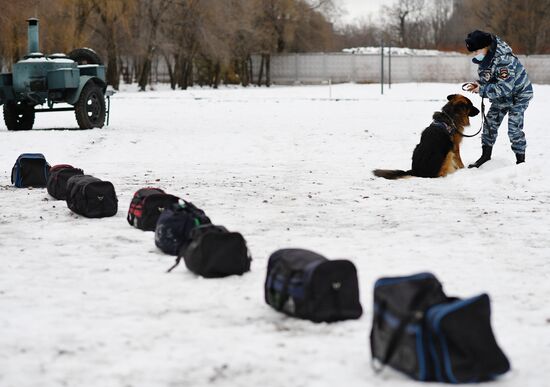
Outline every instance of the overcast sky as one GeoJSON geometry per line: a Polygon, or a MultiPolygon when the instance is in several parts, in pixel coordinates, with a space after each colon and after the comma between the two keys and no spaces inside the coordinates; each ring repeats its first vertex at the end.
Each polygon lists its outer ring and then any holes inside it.
{"type": "Polygon", "coordinates": [[[376,16],[382,4],[383,5],[390,5],[396,0],[336,0],[336,3],[340,3],[342,9],[348,13],[341,16],[344,22],[350,22],[356,19],[366,18],[369,16],[376,16]]]}

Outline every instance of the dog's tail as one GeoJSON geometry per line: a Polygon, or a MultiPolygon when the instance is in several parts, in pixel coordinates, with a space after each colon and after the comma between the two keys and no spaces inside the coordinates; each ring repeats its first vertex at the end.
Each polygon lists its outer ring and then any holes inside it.
{"type": "Polygon", "coordinates": [[[412,171],[394,170],[389,170],[377,169],[372,171],[375,176],[393,180],[403,178],[408,176],[412,176],[412,171]]]}

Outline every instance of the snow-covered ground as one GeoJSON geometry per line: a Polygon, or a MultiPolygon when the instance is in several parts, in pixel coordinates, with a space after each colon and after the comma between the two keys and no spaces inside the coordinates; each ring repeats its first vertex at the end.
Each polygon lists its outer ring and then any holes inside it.
{"type": "MultiPolygon", "coordinates": [[[[62,130],[77,127],[73,113],[39,114],[32,132],[9,132],[0,123],[0,386],[154,387],[159,386],[414,386],[419,385],[388,369],[379,377],[370,369],[368,339],[371,324],[373,283],[378,277],[431,271],[441,279],[448,294],[466,297],[488,291],[492,300],[493,324],[498,341],[510,359],[513,370],[493,385],[512,387],[548,386],[550,357],[550,208],[548,103],[550,86],[535,86],[535,98],[526,116],[527,164],[516,166],[503,124],[492,161],[478,170],[462,170],[446,178],[391,181],[372,177],[372,168],[409,168],[412,151],[433,113],[443,105],[448,94],[460,92],[460,84],[396,84],[381,97],[378,85],[333,85],[330,100],[328,86],[297,87],[197,89],[186,91],[121,92],[112,99],[111,125],[101,130],[62,130]],[[174,261],[154,247],[153,233],[132,229],[124,219],[131,197],[136,189],[153,184],[200,205],[215,222],[244,233],[254,258],[250,274],[213,281],[195,277],[182,265],[170,275],[164,272],[174,261]],[[332,258],[350,258],[358,268],[364,316],[359,320],[330,324],[316,324],[289,318],[270,309],[263,301],[263,285],[268,254],[281,247],[307,247],[332,258]],[[10,170],[18,154],[26,152],[43,152],[51,164],[70,163],[115,184],[120,201],[117,217],[91,220],[71,214],[64,202],[53,201],[43,189],[14,189],[10,184],[10,170]]],[[[463,140],[462,152],[465,163],[474,161],[480,154],[479,138],[463,140]]],[[[480,122],[477,116],[468,132],[476,132],[480,122]]]]}

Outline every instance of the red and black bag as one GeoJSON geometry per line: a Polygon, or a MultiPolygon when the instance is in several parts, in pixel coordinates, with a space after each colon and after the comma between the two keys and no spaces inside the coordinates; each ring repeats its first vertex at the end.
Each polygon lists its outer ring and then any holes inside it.
{"type": "Polygon", "coordinates": [[[51,168],[47,184],[47,190],[49,194],[53,197],[58,200],[66,200],[67,183],[69,178],[76,175],[83,175],[84,173],[82,169],[74,168],[73,166],[66,164],[59,164],[61,165],[56,165],[51,168]]]}
{"type": "Polygon", "coordinates": [[[167,194],[160,188],[147,187],[136,191],[131,201],[127,217],[128,224],[145,231],[155,231],[157,220],[164,209],[169,207],[178,202],[179,198],[173,195],[167,194]]]}

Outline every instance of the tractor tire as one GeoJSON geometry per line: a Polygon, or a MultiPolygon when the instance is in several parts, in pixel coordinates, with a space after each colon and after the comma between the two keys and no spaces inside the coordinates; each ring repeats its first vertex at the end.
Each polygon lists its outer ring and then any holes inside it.
{"type": "Polygon", "coordinates": [[[75,114],[78,124],[81,129],[101,128],[104,126],[106,115],[106,107],[104,94],[102,88],[93,82],[91,81],[85,85],[75,106],[75,114]]]}
{"type": "Polygon", "coordinates": [[[4,120],[8,130],[14,131],[31,130],[34,124],[35,116],[34,106],[27,104],[23,102],[11,102],[7,102],[3,107],[4,120]]]}
{"type": "Polygon", "coordinates": [[[79,48],[70,52],[67,56],[71,59],[76,62],[80,65],[93,64],[102,65],[103,63],[101,59],[97,53],[93,50],[89,48],[79,48]]]}

